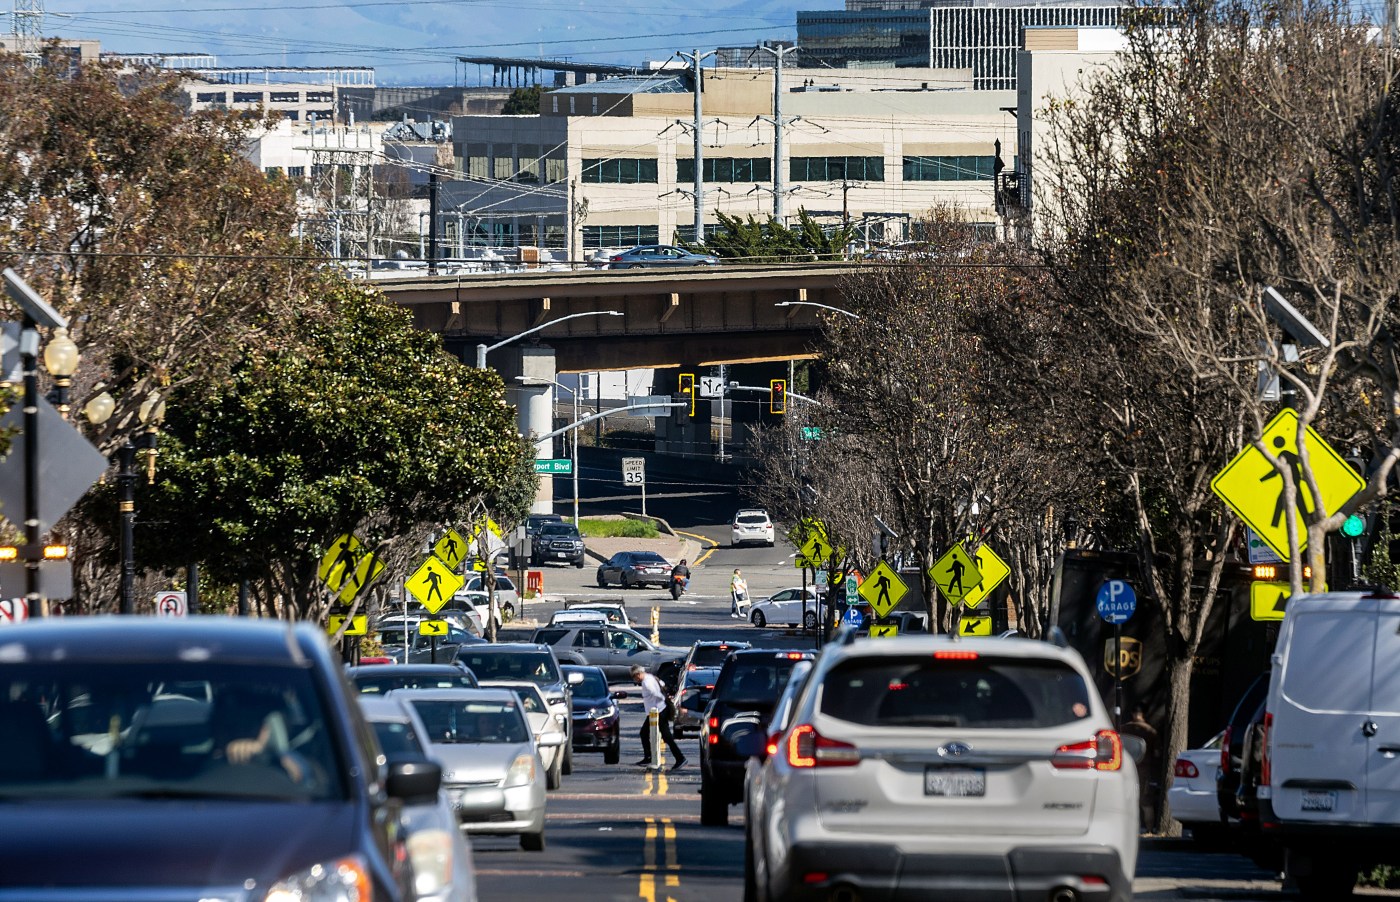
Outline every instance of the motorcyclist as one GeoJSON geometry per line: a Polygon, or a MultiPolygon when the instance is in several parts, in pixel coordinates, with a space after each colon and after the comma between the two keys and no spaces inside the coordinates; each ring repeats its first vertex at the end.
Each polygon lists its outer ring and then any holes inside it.
{"type": "Polygon", "coordinates": [[[690,571],[686,559],[682,559],[673,568],[670,575],[671,589],[673,596],[677,597],[687,587],[690,576],[690,571]]]}

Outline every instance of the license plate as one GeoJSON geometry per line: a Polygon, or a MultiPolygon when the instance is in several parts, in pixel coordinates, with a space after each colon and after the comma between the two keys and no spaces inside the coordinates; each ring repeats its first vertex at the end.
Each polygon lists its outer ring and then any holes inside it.
{"type": "Polygon", "coordinates": [[[1334,789],[1324,791],[1303,791],[1301,805],[1301,811],[1330,812],[1336,809],[1337,793],[1334,789]]]}
{"type": "Polygon", "coordinates": [[[557,557],[562,558],[569,558],[569,553],[560,551],[562,552],[556,552],[557,557]]]}
{"type": "Polygon", "coordinates": [[[959,797],[984,797],[986,788],[985,770],[981,768],[946,768],[930,767],[925,770],[924,788],[926,796],[959,797]]]}

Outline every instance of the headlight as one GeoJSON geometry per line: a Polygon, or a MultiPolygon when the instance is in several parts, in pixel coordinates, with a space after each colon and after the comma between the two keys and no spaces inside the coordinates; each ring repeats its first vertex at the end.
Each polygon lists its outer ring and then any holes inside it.
{"type": "Polygon", "coordinates": [[[528,785],[535,781],[535,759],[533,755],[520,755],[515,760],[508,771],[505,782],[505,787],[528,785]]]}
{"type": "Polygon", "coordinates": [[[548,705],[551,706],[563,705],[566,699],[562,696],[551,696],[546,699],[548,705]]]}
{"type": "Polygon", "coordinates": [[[408,837],[406,844],[415,876],[415,891],[420,896],[434,895],[451,885],[453,869],[453,849],[451,836],[442,830],[426,830],[415,833],[408,837]]]}
{"type": "Polygon", "coordinates": [[[350,856],[345,858],[316,865],[282,879],[270,888],[265,897],[265,902],[371,902],[373,895],[371,881],[365,864],[361,856],[350,856]]]}
{"type": "Polygon", "coordinates": [[[609,705],[602,707],[596,707],[588,709],[587,716],[591,719],[599,719],[612,716],[616,711],[615,706],[609,705]]]}

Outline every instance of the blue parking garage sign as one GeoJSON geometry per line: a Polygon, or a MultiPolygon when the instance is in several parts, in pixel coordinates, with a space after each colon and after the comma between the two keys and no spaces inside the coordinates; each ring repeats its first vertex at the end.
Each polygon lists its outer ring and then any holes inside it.
{"type": "Polygon", "coordinates": [[[1101,586],[1096,597],[1097,610],[1102,619],[1110,624],[1122,624],[1133,616],[1136,608],[1136,595],[1130,584],[1122,580],[1109,580],[1101,586]]]}
{"type": "Polygon", "coordinates": [[[858,608],[849,607],[843,617],[846,624],[857,629],[862,625],[863,619],[862,613],[858,608]]]}

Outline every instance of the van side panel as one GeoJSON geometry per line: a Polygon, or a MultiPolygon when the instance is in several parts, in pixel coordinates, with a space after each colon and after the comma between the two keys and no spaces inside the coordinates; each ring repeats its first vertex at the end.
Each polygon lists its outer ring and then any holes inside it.
{"type": "Polygon", "coordinates": [[[1386,611],[1377,615],[1376,624],[1371,720],[1376,724],[1376,735],[1371,738],[1367,761],[1367,818],[1370,823],[1400,824],[1400,611],[1386,611]]]}

